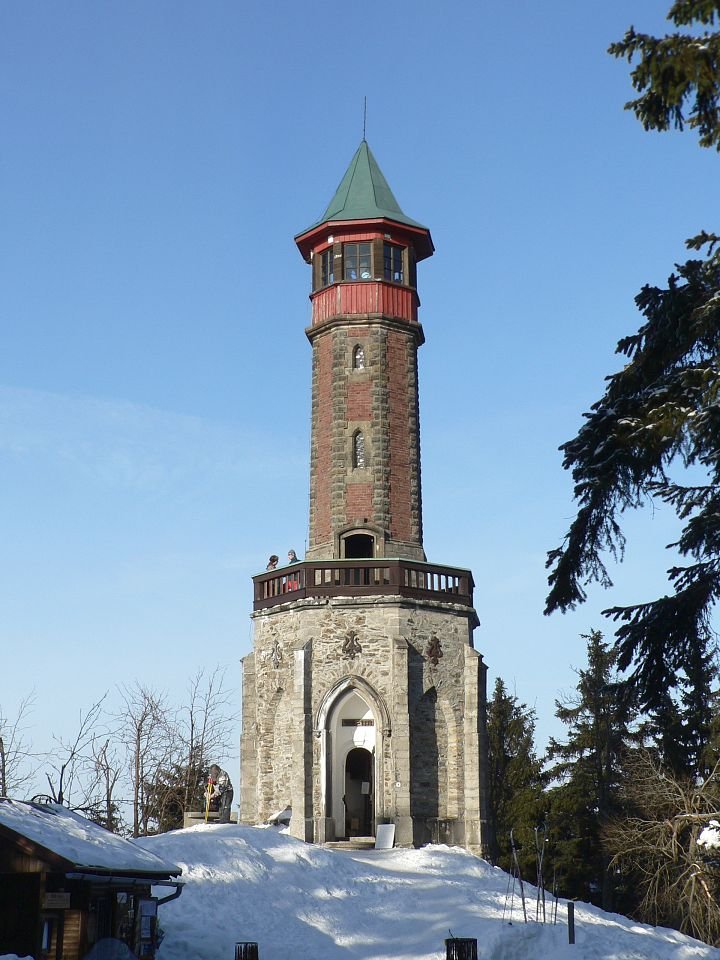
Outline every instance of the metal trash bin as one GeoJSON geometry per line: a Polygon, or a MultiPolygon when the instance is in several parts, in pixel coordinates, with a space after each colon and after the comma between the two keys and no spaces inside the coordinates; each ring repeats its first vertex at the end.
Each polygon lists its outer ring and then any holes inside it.
{"type": "Polygon", "coordinates": [[[478,960],[477,945],[477,939],[465,938],[451,938],[445,940],[446,948],[446,960],[478,960]]]}
{"type": "Polygon", "coordinates": [[[235,946],[235,956],[234,960],[258,960],[259,955],[257,942],[237,942],[235,946]]]}

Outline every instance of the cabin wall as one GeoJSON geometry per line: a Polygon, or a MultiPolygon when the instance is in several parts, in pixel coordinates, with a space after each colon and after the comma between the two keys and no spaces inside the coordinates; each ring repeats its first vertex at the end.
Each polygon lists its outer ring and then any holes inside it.
{"type": "Polygon", "coordinates": [[[15,954],[21,957],[28,956],[39,957],[40,935],[38,920],[40,899],[41,879],[40,874],[25,874],[11,875],[0,872],[0,954],[15,954]]]}
{"type": "MultiPolygon", "coordinates": [[[[153,960],[156,951],[157,901],[152,895],[152,879],[141,870],[139,875],[122,868],[111,875],[88,873],[79,877],[83,869],[52,849],[44,847],[0,822],[0,955],[9,954],[41,960],[81,960],[98,941],[109,938],[121,941],[137,956],[147,960],[153,960]]],[[[161,873],[156,879],[169,879],[161,873]]]]}

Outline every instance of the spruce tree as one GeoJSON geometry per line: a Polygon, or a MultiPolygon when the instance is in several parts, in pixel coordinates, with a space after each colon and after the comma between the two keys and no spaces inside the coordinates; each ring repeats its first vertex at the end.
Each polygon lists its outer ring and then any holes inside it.
{"type": "Polygon", "coordinates": [[[718,758],[716,751],[712,743],[713,705],[715,698],[717,663],[715,644],[708,649],[699,645],[692,651],[691,656],[684,669],[684,676],[681,681],[681,691],[680,698],[683,729],[683,743],[685,750],[685,772],[690,776],[703,774],[706,768],[714,767],[718,758]]]}
{"type": "Polygon", "coordinates": [[[720,93],[720,35],[701,28],[712,27],[720,16],[720,2],[716,0],[677,0],[670,8],[668,18],[676,27],[695,28],[692,33],[673,33],[660,38],[637,32],[631,26],[622,41],[611,44],[608,52],[631,62],[637,57],[639,62],[631,74],[633,85],[641,96],[625,104],[626,108],[634,111],[646,130],[665,131],[674,127],[681,130],[686,126],[698,130],[700,146],[720,148],[720,113],[717,106],[720,93]]]}
{"type": "Polygon", "coordinates": [[[205,805],[208,771],[207,764],[203,769],[175,762],[158,770],[153,781],[144,785],[145,805],[144,818],[148,826],[148,833],[162,833],[183,827],[185,813],[192,811],[202,811],[205,805]]]}
{"type": "Polygon", "coordinates": [[[535,712],[515,696],[509,694],[502,679],[497,677],[492,698],[487,707],[487,725],[489,753],[488,792],[493,830],[491,845],[491,861],[509,871],[512,867],[510,831],[514,831],[523,876],[535,876],[535,856],[533,838],[533,830],[542,816],[542,764],[536,755],[534,746],[535,712]]]}
{"type": "Polygon", "coordinates": [[[655,698],[654,707],[647,714],[640,728],[644,745],[651,750],[657,761],[675,776],[689,778],[703,775],[705,770],[714,767],[718,759],[717,740],[713,733],[714,715],[716,708],[716,690],[717,664],[714,647],[709,651],[698,643],[689,652],[689,658],[676,678],[674,689],[669,689],[655,698]]]}
{"type": "MultiPolygon", "coordinates": [[[[703,232],[686,243],[702,255],[677,266],[664,288],[645,285],[635,300],[645,320],[637,333],[620,341],[616,351],[627,359],[622,370],[610,377],[603,397],[593,405],[576,437],[562,446],[565,468],[573,472],[578,512],[562,544],[548,555],[550,586],[545,613],[572,608],[586,599],[585,586],[593,581],[612,586],[602,554],[621,558],[624,544],[620,515],[656,496],[674,509],[684,528],[675,546],[684,561],[667,571],[673,592],[654,601],[604,611],[616,621],[620,669],[634,668],[630,677],[648,710],[662,711],[665,694],[674,687],[686,664],[713,654],[712,614],[720,593],[720,416],[717,401],[720,391],[720,259],[717,235],[703,232]],[[692,483],[685,472],[675,479],[670,468],[693,467],[692,483]]],[[[676,0],[667,18],[685,31],[658,38],[629,29],[623,40],[611,45],[609,53],[635,63],[631,79],[640,96],[627,104],[647,129],[659,131],[687,126],[698,131],[700,145],[720,149],[720,34],[710,31],[720,18],[719,0],[676,0]]],[[[684,673],[690,688],[697,681],[684,673]]]]}
{"type": "Polygon", "coordinates": [[[684,775],[688,769],[687,753],[684,743],[684,729],[681,709],[673,692],[669,690],[661,696],[653,710],[649,711],[640,726],[640,731],[643,744],[653,753],[659,763],[677,775],[684,775]]]}
{"type": "Polygon", "coordinates": [[[617,349],[630,359],[624,368],[610,378],[604,397],[593,406],[576,438],[563,446],[565,469],[572,469],[579,509],[562,546],[549,554],[548,565],[552,567],[546,611],[572,608],[585,599],[584,583],[593,580],[612,586],[601,553],[621,556],[624,543],[619,517],[625,509],[639,506],[654,495],[672,506],[685,526],[675,548],[689,561],[668,570],[673,592],[654,601],[604,611],[616,621],[620,670],[635,666],[631,678],[648,708],[654,709],[685,667],[697,657],[697,651],[709,652],[713,649],[712,611],[720,593],[720,418],[720,252],[711,252],[706,259],[687,261],[669,280],[666,290],[646,286],[636,299],[647,320],[638,333],[621,341],[617,349]],[[685,486],[669,477],[669,467],[677,461],[705,472],[706,481],[685,486]]]}
{"type": "Polygon", "coordinates": [[[556,763],[546,771],[549,780],[558,784],[548,792],[551,859],[561,894],[601,904],[606,909],[614,909],[614,889],[607,858],[602,850],[601,835],[604,825],[618,813],[621,776],[621,759],[633,737],[631,728],[636,712],[617,682],[616,668],[617,654],[604,640],[600,632],[595,630],[583,637],[587,642],[587,669],[579,670],[576,691],[573,696],[556,702],[556,716],[567,726],[567,738],[563,743],[551,737],[547,758],[556,763]]]}

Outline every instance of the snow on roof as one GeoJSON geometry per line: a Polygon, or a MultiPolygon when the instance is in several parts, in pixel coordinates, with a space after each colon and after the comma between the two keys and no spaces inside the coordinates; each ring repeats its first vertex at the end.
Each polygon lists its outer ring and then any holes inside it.
{"type": "Polygon", "coordinates": [[[180,868],[132,842],[112,833],[58,804],[40,804],[0,798],[0,826],[9,829],[70,862],[78,869],[161,875],[178,875],[180,868]]]}

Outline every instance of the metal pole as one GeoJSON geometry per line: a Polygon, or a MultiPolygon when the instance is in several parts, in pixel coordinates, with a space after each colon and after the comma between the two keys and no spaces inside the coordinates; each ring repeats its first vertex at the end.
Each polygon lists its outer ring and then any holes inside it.
{"type": "Polygon", "coordinates": [[[567,902],[568,918],[568,944],[575,944],[575,921],[574,902],[567,902]]]}

